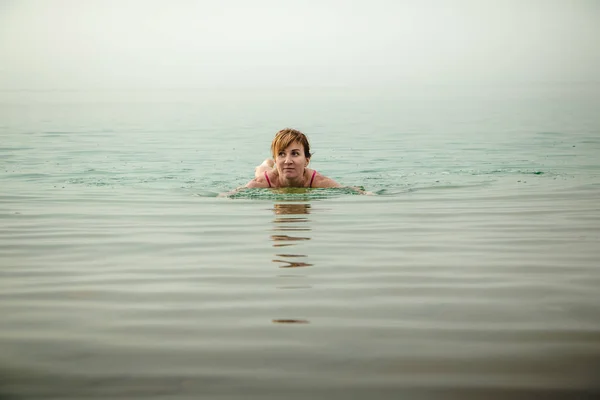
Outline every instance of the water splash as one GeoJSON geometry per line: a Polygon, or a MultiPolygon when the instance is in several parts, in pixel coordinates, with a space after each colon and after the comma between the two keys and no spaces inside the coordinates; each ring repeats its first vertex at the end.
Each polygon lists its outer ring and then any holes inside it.
{"type": "MultiPolygon", "coordinates": [[[[345,187],[347,188],[279,188],[275,189],[257,188],[244,188],[230,194],[223,196],[233,199],[253,199],[266,200],[289,201],[306,201],[339,197],[346,195],[358,195],[362,193],[353,188],[345,187]]],[[[361,190],[365,190],[361,187],[357,187],[361,190]]]]}

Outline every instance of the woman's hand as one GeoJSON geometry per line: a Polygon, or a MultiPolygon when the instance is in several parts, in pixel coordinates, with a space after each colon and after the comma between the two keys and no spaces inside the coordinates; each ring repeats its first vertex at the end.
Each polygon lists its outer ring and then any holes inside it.
{"type": "Polygon", "coordinates": [[[255,178],[258,178],[263,176],[266,171],[270,171],[274,166],[274,161],[271,159],[265,159],[261,164],[256,167],[255,168],[255,178]]]}

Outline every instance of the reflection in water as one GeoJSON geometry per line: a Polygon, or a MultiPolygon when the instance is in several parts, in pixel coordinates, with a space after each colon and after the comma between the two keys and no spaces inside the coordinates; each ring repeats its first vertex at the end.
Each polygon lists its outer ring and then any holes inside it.
{"type": "MultiPolygon", "coordinates": [[[[299,237],[295,237],[287,235],[272,235],[271,238],[274,241],[285,241],[283,242],[291,241],[295,241],[310,240],[310,238],[299,237]]],[[[272,247],[278,247],[291,246],[294,244],[288,243],[277,243],[272,245],[274,246],[272,247]]],[[[296,256],[298,255],[293,255],[296,256]]]]}
{"type": "Polygon", "coordinates": [[[273,323],[288,324],[306,324],[310,322],[308,320],[298,319],[273,319],[272,321],[273,323]]]}
{"type": "MultiPolygon", "coordinates": [[[[305,215],[310,214],[310,204],[304,203],[280,203],[274,205],[273,210],[275,213],[276,217],[273,221],[275,225],[273,231],[294,232],[311,231],[310,227],[305,226],[291,225],[294,224],[304,224],[310,221],[305,215]]],[[[311,240],[307,237],[297,236],[293,236],[286,234],[275,234],[270,237],[275,242],[272,247],[279,247],[292,246],[295,244],[290,242],[311,240]]],[[[311,263],[274,259],[273,262],[283,263],[288,265],[282,265],[281,268],[307,267],[312,265],[311,263]]],[[[306,257],[306,255],[292,254],[277,254],[278,257],[288,258],[301,257],[306,257]]]]}
{"type": "MultiPolygon", "coordinates": [[[[311,206],[309,203],[279,203],[274,205],[273,211],[274,211],[276,215],[295,215],[310,214],[310,210],[311,206]]],[[[304,217],[291,218],[296,219],[308,220],[308,218],[304,217]]]]}
{"type": "MultiPolygon", "coordinates": [[[[310,221],[306,215],[310,214],[311,205],[306,203],[280,203],[274,205],[273,210],[275,215],[273,231],[282,232],[294,232],[293,234],[281,233],[271,235],[271,239],[274,247],[295,246],[299,244],[298,242],[311,240],[311,237],[297,236],[299,232],[307,232],[312,229],[307,225],[310,221]]],[[[276,258],[272,260],[275,263],[280,263],[279,268],[291,268],[310,267],[314,265],[301,259],[307,258],[307,254],[298,254],[287,252],[275,254],[276,258]]],[[[273,319],[272,322],[279,324],[306,324],[310,322],[306,319],[290,318],[283,319],[273,319]]],[[[278,286],[279,289],[310,289],[310,285],[299,285],[295,282],[297,284],[291,285],[278,286]]],[[[279,276],[286,279],[293,278],[300,278],[296,275],[284,276],[279,276]]]]}
{"type": "Polygon", "coordinates": [[[274,259],[273,262],[277,262],[287,264],[285,265],[280,265],[280,268],[289,268],[304,267],[308,267],[313,265],[313,264],[301,262],[295,262],[284,260],[274,259]]]}

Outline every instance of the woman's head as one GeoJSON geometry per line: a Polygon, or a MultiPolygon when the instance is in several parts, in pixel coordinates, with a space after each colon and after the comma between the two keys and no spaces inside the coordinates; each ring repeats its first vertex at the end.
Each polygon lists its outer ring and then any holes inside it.
{"type": "Polygon", "coordinates": [[[279,131],[276,135],[272,143],[271,148],[276,167],[278,171],[280,179],[280,183],[283,182],[287,185],[302,185],[306,168],[310,161],[311,154],[308,140],[304,134],[299,131],[290,128],[279,131]]]}
{"type": "Polygon", "coordinates": [[[278,131],[272,142],[271,149],[274,161],[276,160],[279,153],[287,148],[296,141],[303,146],[304,157],[308,160],[311,156],[309,142],[307,137],[301,132],[297,130],[289,128],[278,131]]]}

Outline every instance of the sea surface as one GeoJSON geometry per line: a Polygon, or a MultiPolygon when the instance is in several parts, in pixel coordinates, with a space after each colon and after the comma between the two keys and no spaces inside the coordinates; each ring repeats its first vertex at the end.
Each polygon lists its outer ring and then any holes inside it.
{"type": "Polygon", "coordinates": [[[215,89],[110,91],[0,91],[0,399],[464,399],[595,398],[600,395],[600,84],[516,84],[500,86],[405,86],[382,88],[215,89]],[[226,194],[252,179],[254,167],[267,158],[274,133],[287,126],[304,131],[312,142],[311,167],[347,186],[361,186],[373,195],[360,195],[349,189],[277,190],[255,189],[226,194]]]}

